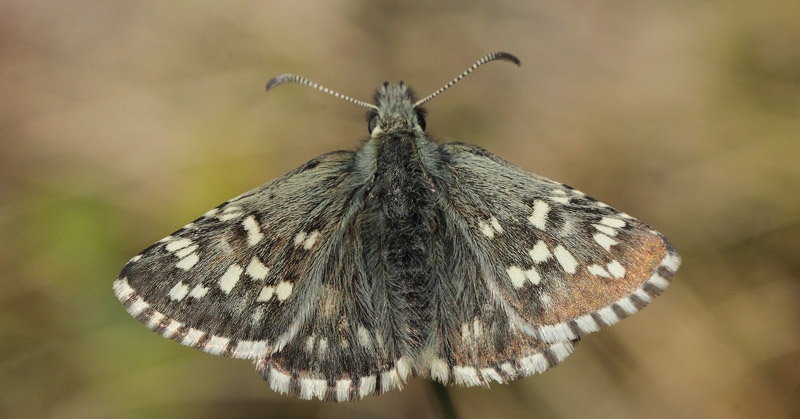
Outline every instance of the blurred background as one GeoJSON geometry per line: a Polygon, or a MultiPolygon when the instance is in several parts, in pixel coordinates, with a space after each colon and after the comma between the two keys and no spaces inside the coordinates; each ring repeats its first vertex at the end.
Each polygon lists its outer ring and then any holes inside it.
{"type": "Polygon", "coordinates": [[[358,99],[369,100],[380,82],[404,80],[422,96],[440,87],[485,53],[501,49],[518,55],[524,65],[491,64],[428,104],[428,131],[442,141],[464,141],[479,145],[527,169],[575,187],[654,226],[670,238],[683,256],[683,265],[667,292],[647,309],[616,326],[585,338],[568,361],[542,375],[484,389],[448,388],[456,415],[463,418],[537,417],[702,418],[800,417],[800,47],[800,8],[795,0],[675,2],[452,2],[337,0],[329,2],[291,1],[4,1],[0,2],[0,348],[0,416],[11,418],[201,417],[436,418],[444,414],[430,382],[413,378],[404,391],[340,405],[281,397],[269,389],[248,362],[211,356],[157,336],[129,317],[110,291],[113,278],[132,255],[218,204],[331,150],[356,148],[367,135],[363,109],[301,86],[284,86],[266,95],[263,84],[276,73],[295,72],[358,99]]]}

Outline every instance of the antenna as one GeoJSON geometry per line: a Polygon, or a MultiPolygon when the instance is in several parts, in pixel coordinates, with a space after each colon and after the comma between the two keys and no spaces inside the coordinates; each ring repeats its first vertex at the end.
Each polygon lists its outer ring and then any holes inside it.
{"type": "Polygon", "coordinates": [[[520,66],[520,60],[515,56],[505,52],[496,52],[487,55],[478,60],[462,73],[446,85],[436,91],[428,96],[418,101],[413,105],[415,108],[432,99],[454,85],[476,69],[486,63],[497,60],[501,60],[508,61],[520,66]]]}
{"type": "Polygon", "coordinates": [[[304,77],[291,74],[282,74],[270,79],[266,86],[266,90],[268,91],[281,84],[288,83],[298,83],[306,85],[339,98],[358,105],[376,110],[378,110],[378,106],[367,103],[336,92],[318,84],[304,77]]]}

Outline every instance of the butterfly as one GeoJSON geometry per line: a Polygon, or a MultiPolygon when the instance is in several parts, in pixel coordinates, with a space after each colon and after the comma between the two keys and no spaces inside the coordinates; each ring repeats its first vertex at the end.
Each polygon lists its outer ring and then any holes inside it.
{"type": "Polygon", "coordinates": [[[269,81],[268,89],[284,83],[302,83],[368,108],[369,137],[357,151],[339,151],[322,155],[277,179],[218,206],[131,258],[113,284],[114,293],[132,316],[162,336],[216,355],[251,360],[273,390],[305,399],[349,401],[403,387],[412,374],[447,384],[484,387],[543,372],[568,358],[580,337],[615,323],[643,308],[666,288],[680,264],[680,256],[664,236],[643,223],[568,186],[529,172],[479,147],[461,143],[438,144],[426,134],[424,104],[480,66],[497,59],[520,64],[512,54],[497,52],[483,57],[447,85],[419,101],[405,83],[384,84],[376,90],[375,105],[349,98],[296,75],[281,75],[269,81]]]}

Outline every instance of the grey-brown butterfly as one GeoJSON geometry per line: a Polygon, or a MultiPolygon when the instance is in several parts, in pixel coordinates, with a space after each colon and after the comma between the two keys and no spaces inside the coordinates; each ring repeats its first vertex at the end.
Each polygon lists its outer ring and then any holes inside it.
{"type": "Polygon", "coordinates": [[[377,89],[374,105],[347,97],[296,75],[281,75],[269,81],[268,89],[283,83],[302,83],[367,108],[370,136],[357,151],[337,151],[317,157],[284,176],[219,205],[130,259],[114,282],[114,292],[132,316],[160,335],[212,354],[254,360],[256,368],[272,389],[306,399],[349,401],[399,388],[414,374],[447,384],[486,386],[543,372],[566,359],[581,336],[609,326],[642,309],[667,287],[681,260],[676,251],[662,235],[643,223],[568,186],[528,172],[476,146],[458,143],[437,144],[426,132],[424,104],[485,63],[498,60],[520,63],[512,54],[498,52],[484,56],[446,86],[418,101],[407,85],[385,83],[377,89]]]}

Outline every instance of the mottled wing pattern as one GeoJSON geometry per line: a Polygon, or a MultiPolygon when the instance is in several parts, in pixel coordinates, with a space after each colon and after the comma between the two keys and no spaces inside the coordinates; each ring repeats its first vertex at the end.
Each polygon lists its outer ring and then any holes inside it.
{"type": "Polygon", "coordinates": [[[476,256],[475,263],[482,272],[482,282],[489,290],[495,303],[502,307],[513,327],[542,342],[571,342],[586,334],[615,323],[641,309],[666,288],[680,264],[680,256],[663,236],[645,224],[574,189],[526,171],[476,146],[454,143],[441,146],[450,155],[449,168],[453,179],[447,192],[449,203],[467,226],[476,256]]]}
{"type": "MultiPolygon", "coordinates": [[[[429,374],[431,378],[443,383],[470,386],[487,386],[493,382],[501,383],[543,372],[564,360],[572,351],[576,341],[546,342],[521,332],[498,300],[497,292],[484,280],[490,276],[495,264],[494,256],[479,248],[481,237],[476,236],[469,214],[458,213],[446,193],[439,193],[436,205],[435,228],[429,256],[431,261],[429,272],[431,288],[426,294],[429,302],[428,339],[421,354],[421,374],[429,374]]],[[[449,185],[444,191],[460,187],[447,180],[442,181],[449,185]]],[[[475,180],[486,179],[479,175],[475,180]]]]}
{"type": "Polygon", "coordinates": [[[350,152],[334,152],[317,158],[276,180],[224,203],[132,258],[114,282],[115,293],[131,315],[161,335],[213,354],[254,360],[258,370],[274,390],[304,398],[348,400],[400,386],[408,371],[398,356],[385,348],[371,325],[351,319],[368,317],[359,305],[342,303],[358,273],[356,256],[343,251],[342,244],[357,239],[344,234],[360,208],[352,204],[357,185],[351,185],[354,155],[350,152]]]}

